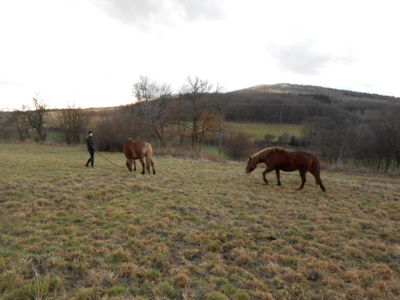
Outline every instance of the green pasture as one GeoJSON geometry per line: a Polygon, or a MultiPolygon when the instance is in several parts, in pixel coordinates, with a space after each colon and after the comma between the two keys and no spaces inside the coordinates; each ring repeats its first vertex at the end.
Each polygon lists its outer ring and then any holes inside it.
{"type": "Polygon", "coordinates": [[[281,173],[282,186],[277,187],[274,173],[266,174],[271,184],[265,185],[262,180],[262,166],[250,174],[244,174],[245,163],[226,161],[214,162],[206,159],[176,158],[166,155],[154,155],[156,175],[129,172],[124,165],[125,160],[122,153],[101,153],[107,160],[95,153],[95,168],[85,167],[88,154],[83,147],[54,146],[31,144],[0,144],[0,299],[279,299],[400,299],[400,200],[399,177],[376,174],[353,174],[323,170],[321,176],[327,190],[324,194],[309,174],[304,190],[296,191],[301,182],[298,173],[281,173]]]}
{"type": "Polygon", "coordinates": [[[256,139],[263,139],[268,134],[273,135],[277,138],[283,134],[287,133],[291,136],[295,136],[295,137],[299,138],[303,135],[301,131],[302,129],[302,125],[294,124],[281,124],[273,123],[275,124],[259,123],[233,122],[226,122],[225,125],[228,129],[229,128],[236,130],[241,130],[251,135],[256,139]]]}

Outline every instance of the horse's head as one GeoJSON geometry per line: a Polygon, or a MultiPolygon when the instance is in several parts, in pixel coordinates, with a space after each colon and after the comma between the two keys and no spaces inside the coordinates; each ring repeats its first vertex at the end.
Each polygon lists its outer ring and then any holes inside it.
{"type": "Polygon", "coordinates": [[[126,165],[128,169],[128,170],[132,172],[132,159],[128,159],[127,157],[126,161],[126,165]]]}
{"type": "Polygon", "coordinates": [[[246,173],[250,173],[255,169],[257,165],[254,161],[251,156],[250,156],[247,161],[246,172],[246,173]]]}

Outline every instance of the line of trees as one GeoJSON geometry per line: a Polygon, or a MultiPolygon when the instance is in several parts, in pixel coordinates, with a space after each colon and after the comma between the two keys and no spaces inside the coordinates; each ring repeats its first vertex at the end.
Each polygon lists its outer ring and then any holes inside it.
{"type": "Polygon", "coordinates": [[[14,129],[17,133],[20,140],[23,141],[33,135],[35,141],[43,143],[46,139],[46,132],[44,127],[46,115],[48,108],[47,104],[37,95],[32,99],[33,105],[33,109],[27,105],[23,105],[21,110],[17,110],[12,112],[10,116],[6,121],[9,128],[14,129]]]}
{"type": "Polygon", "coordinates": [[[253,98],[246,94],[241,98],[230,93],[223,93],[222,88],[198,77],[188,77],[177,93],[173,92],[170,85],[154,81],[145,76],[140,76],[139,80],[132,85],[132,93],[138,101],[134,104],[95,111],[82,109],[73,105],[61,110],[50,111],[47,105],[38,95],[32,99],[33,107],[23,106],[21,110],[0,114],[1,129],[0,134],[2,139],[7,139],[13,134],[22,141],[29,138],[41,143],[45,142],[48,131],[56,132],[66,144],[77,144],[82,143],[88,129],[95,130],[98,149],[104,151],[121,151],[125,140],[129,137],[147,140],[159,148],[188,148],[200,153],[205,142],[218,147],[220,151],[234,159],[241,160],[255,151],[273,145],[279,145],[291,148],[299,147],[317,152],[326,161],[337,163],[343,161],[351,161],[355,164],[364,165],[387,171],[393,168],[400,168],[400,105],[395,103],[375,104],[374,113],[366,114],[362,106],[346,106],[321,95],[302,95],[304,102],[292,95],[272,95],[271,99],[253,98]],[[256,140],[248,133],[241,130],[230,130],[224,126],[224,120],[230,120],[293,123],[302,124],[303,136],[299,138],[286,133],[276,136],[269,134],[262,140],[256,140]]]}
{"type": "Polygon", "coordinates": [[[98,143],[100,149],[109,150],[122,150],[121,139],[129,137],[151,141],[159,147],[165,147],[173,145],[188,147],[200,152],[202,145],[216,138],[220,140],[223,129],[222,122],[226,104],[219,85],[214,85],[206,80],[188,77],[177,94],[173,94],[171,87],[167,84],[161,84],[151,80],[147,77],[141,76],[138,82],[133,85],[132,92],[137,98],[137,103],[116,108],[112,111],[105,111],[94,125],[96,131],[100,132],[103,138],[98,143]]]}
{"type": "Polygon", "coordinates": [[[381,110],[379,115],[372,121],[365,122],[351,115],[343,116],[335,118],[319,117],[313,117],[308,119],[303,126],[303,140],[296,142],[318,150],[326,161],[334,163],[345,161],[351,161],[357,165],[366,165],[381,170],[387,171],[391,168],[400,168],[400,121],[398,117],[400,113],[400,105],[389,105],[381,110]]]}
{"type": "Polygon", "coordinates": [[[3,112],[0,119],[1,125],[0,135],[4,139],[9,139],[14,132],[20,141],[24,141],[28,139],[32,139],[36,142],[43,143],[47,140],[47,131],[57,131],[62,137],[63,141],[69,144],[78,144],[82,142],[86,128],[89,126],[91,119],[89,112],[74,106],[76,105],[69,106],[65,109],[56,111],[50,111],[47,103],[37,94],[32,100],[33,107],[24,104],[20,110],[15,110],[9,113],[3,112]]]}
{"type": "Polygon", "coordinates": [[[90,125],[92,115],[88,111],[78,108],[74,105],[69,105],[66,109],[60,110],[56,113],[52,120],[53,126],[63,135],[64,139],[67,144],[77,144],[81,143],[86,135],[86,130],[90,125]]]}

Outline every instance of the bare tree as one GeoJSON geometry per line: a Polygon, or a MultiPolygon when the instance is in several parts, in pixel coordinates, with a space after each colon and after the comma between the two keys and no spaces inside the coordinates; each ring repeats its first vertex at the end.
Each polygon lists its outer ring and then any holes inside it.
{"type": "Polygon", "coordinates": [[[26,111],[27,107],[23,105],[22,110],[16,110],[12,112],[11,113],[9,117],[8,122],[9,126],[16,131],[20,140],[23,141],[27,138],[29,137],[29,129],[31,128],[28,120],[26,111]]]}
{"type": "Polygon", "coordinates": [[[151,81],[147,76],[140,76],[139,80],[133,87],[133,93],[138,101],[138,111],[140,116],[143,121],[146,128],[152,130],[146,130],[147,135],[146,139],[150,141],[151,135],[155,136],[156,140],[160,142],[161,146],[165,145],[164,137],[164,133],[168,123],[168,117],[166,111],[167,103],[172,97],[172,91],[170,85],[164,84],[160,84],[155,81],[151,81]]]}
{"type": "Polygon", "coordinates": [[[348,149],[348,157],[349,157],[362,164],[366,164],[370,166],[373,164],[379,166],[379,146],[377,142],[377,138],[373,131],[366,124],[362,123],[361,124],[355,125],[349,128],[347,134],[346,138],[349,142],[350,147],[348,149]]]}
{"type": "Polygon", "coordinates": [[[6,112],[2,109],[0,109],[0,139],[5,140],[6,140],[10,137],[11,131],[11,124],[10,124],[12,112],[6,112]]]}
{"type": "Polygon", "coordinates": [[[27,109],[25,113],[29,124],[31,128],[36,130],[37,136],[37,141],[44,142],[46,138],[46,133],[44,129],[44,123],[46,114],[48,110],[48,106],[41,98],[40,100],[38,95],[35,95],[37,96],[32,98],[33,102],[34,108],[33,110],[29,109],[27,109]]]}
{"type": "Polygon", "coordinates": [[[215,87],[206,80],[203,80],[197,77],[193,79],[188,77],[187,81],[181,88],[177,103],[179,108],[178,115],[180,114],[180,116],[177,120],[179,131],[186,133],[182,136],[190,138],[192,148],[196,147],[200,150],[203,142],[209,137],[208,134],[218,132],[220,127],[220,119],[219,117],[221,113],[216,98],[220,93],[220,86],[218,85],[215,87]]]}
{"type": "Polygon", "coordinates": [[[397,161],[396,162],[396,167],[399,168],[400,166],[400,122],[398,118],[400,111],[399,107],[391,107],[382,111],[379,119],[374,123],[370,125],[371,129],[375,134],[377,138],[378,146],[379,144],[378,150],[384,161],[384,169],[386,173],[388,171],[393,160],[397,161]]]}
{"type": "Polygon", "coordinates": [[[229,98],[221,93],[218,93],[216,99],[215,98],[218,115],[219,120],[218,131],[218,142],[219,154],[223,153],[222,152],[222,145],[223,135],[226,131],[226,129],[224,125],[225,116],[228,108],[229,98]]]}
{"type": "Polygon", "coordinates": [[[67,144],[78,144],[82,141],[85,134],[85,131],[89,124],[91,120],[91,115],[86,111],[80,108],[76,108],[75,104],[71,106],[70,105],[65,109],[59,111],[53,120],[53,124],[64,134],[65,140],[67,144]]]}
{"type": "Polygon", "coordinates": [[[308,119],[308,121],[303,124],[302,131],[303,134],[308,141],[309,143],[314,144],[316,141],[317,136],[319,132],[323,129],[329,121],[329,119],[320,117],[313,117],[308,119]]]}

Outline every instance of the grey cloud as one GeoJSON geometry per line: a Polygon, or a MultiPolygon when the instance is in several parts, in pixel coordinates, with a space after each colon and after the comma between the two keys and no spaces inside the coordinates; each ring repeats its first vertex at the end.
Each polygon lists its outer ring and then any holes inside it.
{"type": "Polygon", "coordinates": [[[173,0],[168,1],[162,0],[105,0],[99,1],[93,0],[93,3],[102,11],[110,17],[115,19],[127,25],[135,26],[143,30],[151,30],[155,27],[159,28],[165,26],[172,26],[181,21],[186,21],[190,22],[200,20],[215,20],[223,18],[223,6],[221,1],[215,1],[207,0],[203,1],[173,0]]]}
{"type": "Polygon", "coordinates": [[[319,53],[312,50],[312,43],[301,42],[303,43],[297,43],[287,46],[275,48],[273,55],[278,65],[283,69],[297,74],[308,75],[316,75],[320,74],[324,67],[332,63],[337,63],[348,64],[353,63],[356,59],[350,55],[346,55],[327,53],[319,53]]]}
{"type": "Polygon", "coordinates": [[[180,0],[175,1],[180,4],[184,10],[186,17],[187,21],[193,21],[201,19],[212,20],[222,19],[224,15],[223,10],[222,2],[218,1],[206,0],[199,1],[193,0],[194,1],[180,0]]]}

